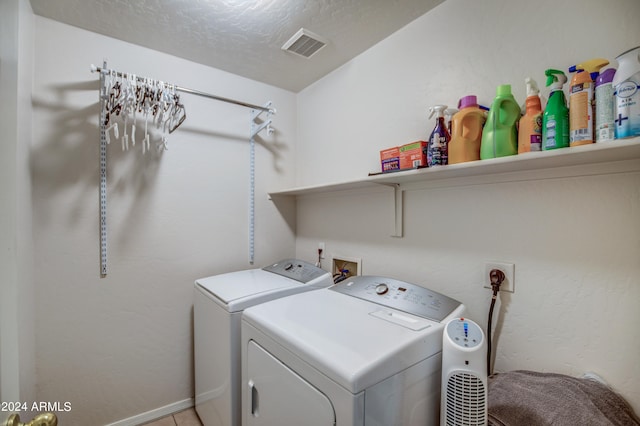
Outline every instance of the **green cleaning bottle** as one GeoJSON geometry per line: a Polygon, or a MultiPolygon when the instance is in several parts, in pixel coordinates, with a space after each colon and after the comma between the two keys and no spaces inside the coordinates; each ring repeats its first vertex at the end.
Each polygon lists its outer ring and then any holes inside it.
{"type": "Polygon", "coordinates": [[[542,137],[542,150],[549,150],[558,148],[569,147],[569,110],[567,106],[565,95],[563,91],[563,86],[567,81],[567,77],[562,71],[553,69],[547,69],[545,73],[547,80],[546,84],[551,90],[547,104],[543,114],[542,137]]]}
{"type": "Polygon", "coordinates": [[[517,123],[521,115],[519,106],[512,94],[510,85],[501,85],[497,87],[496,96],[492,104],[483,130],[480,149],[480,159],[486,159],[514,155],[518,153],[517,123]]]}

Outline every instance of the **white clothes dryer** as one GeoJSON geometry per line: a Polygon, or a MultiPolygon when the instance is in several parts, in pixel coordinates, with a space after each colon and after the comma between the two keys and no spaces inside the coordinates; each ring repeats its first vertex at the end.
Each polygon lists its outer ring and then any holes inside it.
{"type": "Polygon", "coordinates": [[[194,353],[195,375],[195,408],[204,426],[239,426],[241,421],[240,403],[241,359],[240,321],[242,312],[245,308],[281,297],[307,291],[325,288],[333,284],[331,274],[302,260],[290,259],[281,261],[261,269],[254,269],[223,274],[195,280],[194,289],[194,353]]]}
{"type": "Polygon", "coordinates": [[[442,337],[445,324],[451,319],[463,315],[465,308],[460,302],[422,287],[389,278],[366,276],[357,276],[324,290],[290,296],[252,307],[244,311],[242,322],[242,426],[412,426],[439,425],[442,337]]]}

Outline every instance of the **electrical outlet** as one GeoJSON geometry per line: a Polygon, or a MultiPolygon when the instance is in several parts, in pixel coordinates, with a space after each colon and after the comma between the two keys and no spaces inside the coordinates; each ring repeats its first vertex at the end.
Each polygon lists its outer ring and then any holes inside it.
{"type": "Polygon", "coordinates": [[[501,284],[500,291],[504,291],[514,293],[515,285],[515,264],[511,263],[497,262],[487,262],[484,267],[483,284],[484,288],[491,289],[490,272],[491,270],[496,269],[501,270],[505,275],[505,280],[501,284]]]}
{"type": "Polygon", "coordinates": [[[347,277],[351,276],[362,275],[361,258],[350,257],[334,255],[333,258],[332,274],[341,274],[341,271],[345,269],[348,270],[347,277]]]}

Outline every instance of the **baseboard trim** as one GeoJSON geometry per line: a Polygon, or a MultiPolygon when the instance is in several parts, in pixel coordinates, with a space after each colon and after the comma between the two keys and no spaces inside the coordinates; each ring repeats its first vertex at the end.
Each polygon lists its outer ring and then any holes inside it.
{"type": "Polygon", "coordinates": [[[152,410],[106,425],[107,426],[137,426],[172,414],[192,407],[194,406],[194,398],[190,398],[180,401],[152,410]]]}

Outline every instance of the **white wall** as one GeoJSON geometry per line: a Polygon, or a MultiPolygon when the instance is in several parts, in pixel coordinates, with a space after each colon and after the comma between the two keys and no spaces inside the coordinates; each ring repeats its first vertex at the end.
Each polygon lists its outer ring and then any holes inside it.
{"type": "MultiPolygon", "coordinates": [[[[391,200],[387,190],[352,191],[298,198],[296,256],[311,259],[319,241],[325,242],[329,263],[332,253],[361,257],[364,273],[392,276],[430,287],[455,297],[468,306],[470,317],[485,326],[491,293],[481,287],[484,261],[499,260],[516,263],[516,293],[504,296],[496,328],[498,333],[496,371],[526,369],[558,372],[577,375],[589,370],[599,373],[640,412],[639,331],[640,259],[640,163],[633,172],[546,180],[544,170],[526,181],[417,189],[405,192],[405,238],[399,239],[388,237],[392,219],[391,200]]],[[[483,104],[489,105],[499,84],[511,83],[518,103],[525,101],[524,78],[531,75],[543,86],[545,68],[565,69],[570,65],[594,57],[613,58],[640,42],[640,3],[635,0],[608,2],[575,0],[569,1],[449,0],[298,94],[298,133],[296,185],[303,186],[365,177],[368,172],[379,170],[379,149],[427,138],[434,123],[426,118],[428,106],[441,103],[455,105],[460,97],[475,93],[483,104]]]]}
{"type": "MultiPolygon", "coordinates": [[[[31,401],[35,399],[35,372],[34,301],[31,220],[30,174],[28,156],[31,137],[31,112],[30,95],[33,55],[32,38],[33,14],[27,0],[13,0],[0,2],[0,92],[3,100],[0,104],[0,127],[2,131],[0,165],[0,236],[2,256],[0,256],[0,401],[31,401]]],[[[0,423],[11,413],[5,411],[0,414],[0,423]]]]}
{"type": "Polygon", "coordinates": [[[20,308],[18,316],[20,334],[19,338],[21,351],[20,362],[21,401],[35,400],[36,396],[35,333],[35,315],[34,250],[32,228],[32,210],[30,156],[30,143],[32,139],[33,118],[31,98],[34,57],[34,14],[27,0],[19,0],[19,47],[20,55],[18,65],[19,80],[17,85],[18,93],[18,134],[16,152],[18,200],[17,205],[18,214],[16,219],[18,264],[18,281],[20,286],[18,304],[20,308]]]}
{"type": "MultiPolygon", "coordinates": [[[[0,395],[1,401],[19,399],[19,377],[18,370],[19,362],[17,314],[17,249],[16,245],[17,185],[16,149],[17,143],[17,94],[15,89],[18,79],[18,2],[0,2],[0,91],[6,101],[0,104],[0,124],[4,134],[0,141],[3,154],[0,158],[0,198],[3,207],[0,211],[0,242],[2,246],[2,255],[0,259],[0,395]]],[[[0,422],[7,416],[2,412],[0,422]]]]}
{"type": "MultiPolygon", "coordinates": [[[[294,231],[265,195],[267,187],[292,186],[296,99],[293,93],[42,18],[35,17],[34,136],[31,152],[33,191],[36,280],[38,400],[71,402],[72,412],[59,413],[61,425],[106,424],[193,397],[192,308],[193,281],[202,276],[248,268],[247,237],[248,176],[250,109],[183,94],[188,120],[169,137],[169,151],[142,155],[139,144],[129,152],[122,152],[119,141],[113,141],[108,149],[108,218],[109,270],[106,279],[99,276],[98,180],[99,174],[98,75],[89,73],[90,64],[100,65],[105,57],[109,67],[256,104],[272,100],[278,112],[273,121],[277,131],[271,138],[263,132],[256,150],[256,266],[294,254],[294,231]]],[[[137,135],[139,140],[143,127],[139,121],[137,135]]]]}

